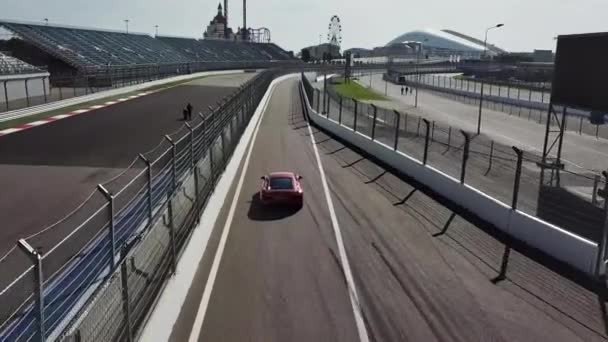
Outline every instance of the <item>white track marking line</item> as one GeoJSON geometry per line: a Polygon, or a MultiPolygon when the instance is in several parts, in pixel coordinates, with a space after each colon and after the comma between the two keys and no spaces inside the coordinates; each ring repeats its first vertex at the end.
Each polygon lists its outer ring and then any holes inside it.
{"type": "Polygon", "coordinates": [[[360,306],[356,288],[345,249],[341,232],[339,226],[333,203],[327,182],[324,169],[321,160],[312,130],[310,124],[307,122],[308,129],[311,139],[316,158],[318,164],[327,204],[329,210],[336,241],[338,247],[341,264],[345,275],[351,303],[359,336],[360,342],[369,342],[369,339],[360,306]]]}
{"type": "Polygon", "coordinates": [[[42,125],[47,123],[51,121],[45,120],[40,120],[38,121],[31,122],[26,124],[28,126],[32,126],[30,127],[42,125]]]}
{"type": "Polygon", "coordinates": [[[81,114],[89,111],[89,109],[79,109],[81,110],[76,110],[71,112],[70,114],[81,114]]]}
{"type": "Polygon", "coordinates": [[[250,159],[259,129],[274,89],[270,91],[263,108],[262,113],[258,119],[247,154],[244,164],[230,208],[214,258],[198,311],[189,337],[189,342],[198,342],[213,288],[219,270],[219,266],[227,240],[227,239],[241,191],[247,171],[250,159]]]}
{"type": "Polygon", "coordinates": [[[53,119],[58,120],[63,119],[71,116],[67,114],[59,114],[61,115],[56,115],[50,118],[53,119]]]}
{"type": "Polygon", "coordinates": [[[0,131],[0,134],[2,134],[4,135],[13,133],[18,132],[24,129],[22,128],[10,128],[8,129],[7,129],[0,131]]]}

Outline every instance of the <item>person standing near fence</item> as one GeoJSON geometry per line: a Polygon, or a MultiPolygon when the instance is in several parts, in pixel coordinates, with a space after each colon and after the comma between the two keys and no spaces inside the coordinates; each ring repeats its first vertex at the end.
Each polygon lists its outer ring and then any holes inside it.
{"type": "Polygon", "coordinates": [[[192,115],[193,107],[190,102],[189,104],[189,101],[186,107],[187,113],[187,119],[188,121],[192,119],[192,115]]]}
{"type": "Polygon", "coordinates": [[[401,94],[403,97],[404,93],[404,86],[401,86],[401,94]]]}

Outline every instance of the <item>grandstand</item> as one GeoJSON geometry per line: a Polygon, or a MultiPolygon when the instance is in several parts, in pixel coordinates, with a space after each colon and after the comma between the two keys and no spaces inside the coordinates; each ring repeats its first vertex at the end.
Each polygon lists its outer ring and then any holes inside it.
{"type": "Polygon", "coordinates": [[[37,73],[42,72],[42,70],[20,60],[10,56],[4,54],[0,52],[0,75],[11,75],[20,74],[37,73]]]}
{"type": "Polygon", "coordinates": [[[192,38],[164,37],[158,37],[156,38],[171,46],[181,54],[188,57],[192,61],[198,62],[211,61],[260,61],[287,60],[291,58],[286,52],[274,44],[269,44],[242,42],[236,42],[221,40],[199,40],[192,38]]]}
{"type": "Polygon", "coordinates": [[[137,34],[115,31],[0,20],[0,27],[12,32],[16,38],[4,43],[4,49],[9,49],[14,56],[36,66],[43,66],[51,72],[51,79],[58,74],[78,74],[96,78],[98,82],[102,73],[105,80],[114,80],[126,77],[133,77],[134,72],[140,77],[150,77],[154,74],[173,74],[188,73],[216,68],[245,67],[262,67],[276,62],[293,60],[292,56],[274,44],[268,44],[219,40],[201,40],[185,38],[165,37],[154,38],[146,34],[137,34]]]}

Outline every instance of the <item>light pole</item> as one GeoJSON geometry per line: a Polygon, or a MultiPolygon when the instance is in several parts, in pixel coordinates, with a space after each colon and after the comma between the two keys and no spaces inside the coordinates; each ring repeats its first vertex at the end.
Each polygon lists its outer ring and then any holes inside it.
{"type": "MultiPolygon", "coordinates": [[[[479,106],[478,121],[477,130],[477,134],[480,134],[481,121],[482,111],[483,102],[484,86],[483,78],[482,77],[481,84],[480,97],[479,106]]],[[[487,49],[487,42],[488,32],[493,29],[499,28],[504,26],[505,25],[501,23],[491,27],[487,28],[485,32],[484,47],[483,56],[482,54],[482,59],[486,57],[487,49]]]]}
{"type": "MultiPolygon", "coordinates": [[[[416,65],[417,81],[415,99],[415,106],[417,109],[418,101],[418,89],[420,85],[420,75],[421,77],[419,65],[420,61],[420,55],[422,48],[422,42],[417,42],[418,48],[416,60],[416,65]]],[[[428,41],[428,39],[424,39],[423,43],[424,42],[428,41]]]]}
{"type": "Polygon", "coordinates": [[[128,25],[130,20],[128,19],[124,19],[124,21],[126,25],[126,32],[128,35],[129,31],[129,27],[128,25]]]}
{"type": "Polygon", "coordinates": [[[155,37],[159,36],[158,35],[158,31],[159,25],[155,25],[154,28],[155,26],[155,37]]]}

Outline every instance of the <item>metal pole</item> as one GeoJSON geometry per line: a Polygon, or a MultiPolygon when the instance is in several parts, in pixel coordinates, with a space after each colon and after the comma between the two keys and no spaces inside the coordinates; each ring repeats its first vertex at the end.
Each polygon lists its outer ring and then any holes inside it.
{"type": "Polygon", "coordinates": [[[596,277],[600,277],[605,276],[605,264],[606,246],[608,238],[608,172],[604,171],[602,173],[605,178],[605,183],[603,191],[603,195],[606,196],[604,202],[604,216],[605,214],[602,238],[598,247],[598,254],[596,264],[596,277]]]}
{"type": "Polygon", "coordinates": [[[168,211],[169,221],[170,238],[171,250],[172,274],[176,274],[177,262],[177,256],[175,242],[175,231],[173,213],[173,208],[171,194],[170,190],[167,194],[168,211]]]}
{"type": "Polygon", "coordinates": [[[520,185],[521,173],[523,158],[523,151],[513,146],[512,148],[515,152],[517,155],[517,162],[515,178],[513,192],[512,207],[513,211],[517,209],[518,198],[520,185]]]}
{"type": "Polygon", "coordinates": [[[116,249],[115,232],[114,201],[114,197],[103,185],[99,184],[96,188],[105,196],[109,203],[109,219],[110,225],[109,230],[110,238],[110,242],[112,257],[112,266],[113,270],[117,265],[116,258],[116,249]]]}
{"type": "Polygon", "coordinates": [[[125,318],[126,324],[127,342],[133,342],[133,331],[131,319],[131,315],[129,295],[128,278],[127,263],[123,262],[121,265],[121,281],[122,291],[123,307],[123,311],[125,318]]]}
{"type": "Polygon", "coordinates": [[[420,127],[421,121],[421,117],[418,117],[417,130],[416,135],[418,138],[419,134],[420,127]]]}
{"type": "Polygon", "coordinates": [[[340,96],[339,101],[339,113],[338,122],[341,126],[342,120],[342,110],[343,100],[342,96],[340,96]]]}
{"type": "Polygon", "coordinates": [[[423,165],[426,165],[428,156],[429,137],[430,129],[430,123],[427,119],[423,119],[425,126],[426,133],[425,136],[425,143],[424,147],[423,162],[422,160],[423,165]]]}
{"type": "Polygon", "coordinates": [[[494,144],[494,140],[491,141],[491,142],[489,158],[489,163],[488,172],[490,171],[492,167],[493,157],[494,144]]]}
{"type": "Polygon", "coordinates": [[[5,102],[6,107],[6,111],[9,111],[9,101],[8,96],[7,85],[8,81],[5,80],[3,83],[4,88],[4,92],[6,103],[5,102]]]}
{"type": "Polygon", "coordinates": [[[597,205],[597,192],[600,179],[600,177],[599,175],[595,175],[594,178],[593,188],[592,197],[592,203],[593,205],[597,205]]]}
{"type": "Polygon", "coordinates": [[[194,160],[194,133],[193,129],[189,123],[187,122],[186,121],[185,125],[188,129],[190,132],[190,146],[191,166],[194,170],[195,161],[194,160]]]}
{"type": "Polygon", "coordinates": [[[358,102],[354,99],[353,98],[354,104],[354,116],[353,129],[356,133],[357,128],[358,106],[358,102]]]}
{"type": "Polygon", "coordinates": [[[395,129],[394,146],[394,150],[396,151],[398,147],[399,136],[400,118],[400,114],[398,111],[394,110],[394,112],[396,116],[396,125],[395,129]]]}
{"type": "Polygon", "coordinates": [[[463,135],[465,139],[465,143],[463,153],[462,165],[461,170],[461,175],[460,180],[461,184],[464,184],[465,180],[466,167],[469,155],[470,138],[469,134],[461,130],[461,134],[463,135]]]}
{"type": "Polygon", "coordinates": [[[323,114],[327,113],[326,108],[326,102],[327,84],[327,78],[325,73],[324,72],[323,94],[323,108],[322,112],[323,114]]]}
{"type": "Polygon", "coordinates": [[[48,102],[47,95],[46,79],[50,79],[47,77],[43,77],[42,82],[43,82],[43,86],[44,100],[46,104],[48,102]]]}
{"type": "Polygon", "coordinates": [[[447,140],[448,150],[449,150],[451,146],[451,126],[449,126],[448,129],[448,142],[447,140]]]}
{"type": "Polygon", "coordinates": [[[176,145],[172,139],[167,135],[165,135],[165,139],[169,141],[172,146],[172,177],[173,183],[172,181],[174,191],[177,187],[177,179],[176,158],[176,145]]]}
{"type": "Polygon", "coordinates": [[[315,92],[317,96],[316,105],[316,109],[317,113],[319,113],[320,101],[320,91],[317,89],[315,89],[315,92]]]}
{"type": "Polygon", "coordinates": [[[37,317],[37,329],[38,341],[43,342],[46,340],[46,333],[44,323],[45,319],[44,310],[44,297],[43,293],[44,282],[42,266],[42,255],[27,242],[23,239],[18,240],[18,245],[27,255],[34,264],[34,280],[36,285],[35,288],[35,310],[37,317]]]}
{"type": "Polygon", "coordinates": [[[25,79],[24,81],[25,83],[26,99],[27,103],[27,107],[30,107],[30,103],[29,92],[28,83],[29,79],[25,79]]]}
{"type": "Polygon", "coordinates": [[[139,154],[139,158],[144,161],[147,167],[147,174],[148,182],[147,180],[148,195],[149,223],[153,222],[152,221],[153,215],[153,210],[152,189],[152,173],[151,164],[149,160],[142,154],[139,154]]]}
{"type": "Polygon", "coordinates": [[[371,140],[373,140],[375,139],[375,135],[377,116],[377,108],[376,106],[372,104],[373,112],[373,119],[371,136],[371,140]]]}
{"type": "Polygon", "coordinates": [[[478,136],[480,133],[481,124],[482,110],[483,103],[484,87],[484,83],[482,78],[481,86],[481,90],[479,102],[479,111],[478,115],[477,132],[478,136]]]}

